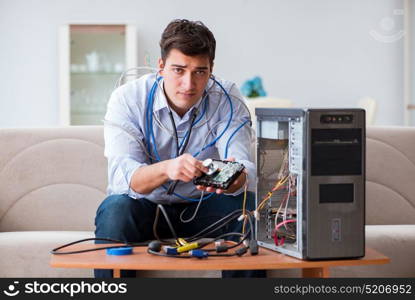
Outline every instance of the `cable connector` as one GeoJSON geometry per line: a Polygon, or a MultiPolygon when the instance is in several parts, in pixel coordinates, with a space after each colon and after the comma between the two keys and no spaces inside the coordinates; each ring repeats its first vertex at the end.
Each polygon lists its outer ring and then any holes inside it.
{"type": "Polygon", "coordinates": [[[234,252],[239,256],[240,256],[244,255],[247,251],[248,248],[246,247],[242,247],[238,249],[234,252]]]}
{"type": "Polygon", "coordinates": [[[186,240],[182,238],[178,238],[176,241],[176,245],[179,247],[180,246],[186,245],[187,244],[186,240]]]}
{"type": "Polygon", "coordinates": [[[243,214],[239,216],[237,220],[240,221],[242,221],[245,217],[245,215],[243,214]]]}
{"type": "Polygon", "coordinates": [[[251,255],[257,255],[259,251],[258,243],[257,240],[253,239],[249,241],[249,247],[251,255]]]}
{"type": "Polygon", "coordinates": [[[191,243],[189,243],[184,245],[177,248],[177,251],[178,253],[187,252],[187,251],[195,249],[199,247],[199,243],[195,242],[191,243]]]}
{"type": "Polygon", "coordinates": [[[227,252],[228,250],[228,246],[225,244],[220,244],[222,245],[217,245],[216,248],[215,247],[217,253],[227,252]]]}
{"type": "Polygon", "coordinates": [[[249,247],[249,242],[251,242],[247,239],[243,240],[243,243],[245,247],[249,247]]]}
{"type": "Polygon", "coordinates": [[[177,248],[169,246],[163,246],[163,251],[168,255],[177,255],[179,254],[177,250],[177,248]]]}
{"type": "Polygon", "coordinates": [[[225,241],[224,239],[220,239],[216,241],[215,242],[215,247],[217,247],[223,244],[225,241]]]}
{"type": "Polygon", "coordinates": [[[196,257],[200,259],[208,257],[208,252],[204,251],[200,249],[196,249],[189,251],[189,253],[192,257],[196,257]]]}
{"type": "Polygon", "coordinates": [[[260,218],[260,215],[258,211],[259,210],[256,210],[252,213],[254,214],[254,218],[257,220],[261,219],[260,218]]]}

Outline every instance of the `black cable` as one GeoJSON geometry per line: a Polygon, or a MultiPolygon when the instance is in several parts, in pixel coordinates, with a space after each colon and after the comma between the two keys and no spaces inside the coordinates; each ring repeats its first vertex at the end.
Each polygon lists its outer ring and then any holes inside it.
{"type": "Polygon", "coordinates": [[[239,232],[229,232],[231,233],[226,233],[219,236],[213,239],[213,241],[199,248],[201,248],[205,251],[211,252],[212,251],[216,251],[216,248],[202,248],[218,240],[228,236],[235,236],[244,237],[244,234],[243,234],[239,232]]]}
{"type": "MultiPolygon", "coordinates": [[[[159,256],[165,257],[180,258],[184,258],[188,259],[189,258],[193,258],[193,256],[189,255],[172,254],[168,254],[154,251],[149,249],[147,249],[147,253],[159,256]]],[[[222,257],[226,257],[235,256],[237,255],[236,251],[235,253],[227,253],[209,254],[208,256],[222,257]]]]}
{"type": "MultiPolygon", "coordinates": [[[[117,248],[147,246],[149,242],[142,242],[136,243],[106,238],[88,238],[72,242],[53,249],[50,253],[56,255],[73,254],[89,252],[100,250],[117,248]],[[122,244],[115,246],[108,246],[72,251],[62,252],[58,251],[72,245],[87,241],[93,241],[103,241],[122,244]]],[[[212,224],[203,230],[201,232],[218,224],[222,221],[226,220],[226,223],[220,225],[219,229],[235,218],[232,216],[241,210],[236,210],[223,218],[212,224]]],[[[148,249],[149,253],[161,256],[171,257],[188,258],[193,256],[177,255],[169,255],[155,252],[148,249]]],[[[237,251],[233,253],[229,253],[211,254],[208,256],[229,256],[242,255],[246,252],[237,251]]],[[[243,235],[244,238],[238,243],[234,245],[228,247],[227,249],[231,249],[241,244],[247,237],[251,231],[251,226],[245,235],[243,235]]],[[[221,234],[212,241],[222,238],[226,236],[235,235],[240,235],[241,237],[242,233],[233,232],[229,233],[221,234]]],[[[163,207],[160,204],[160,208],[165,216],[168,224],[171,223],[163,207]]],[[[200,247],[201,248],[212,242],[210,242],[205,244],[200,247]]],[[[252,226],[252,221],[250,218],[250,225],[252,226]]],[[[175,229],[171,228],[173,233],[175,234],[174,230],[175,229]]],[[[208,251],[210,249],[204,249],[204,251],[208,251]]],[[[218,229],[215,229],[210,232],[213,232],[218,229]]],[[[251,213],[249,217],[252,217],[251,213]]]]}
{"type": "MultiPolygon", "coordinates": [[[[192,116],[191,123],[188,135],[180,151],[176,157],[181,156],[184,152],[189,142],[193,126],[193,125],[198,113],[198,109],[196,107],[192,116]]],[[[170,185],[167,191],[168,196],[169,195],[173,194],[176,187],[179,181],[180,180],[174,180],[170,185]]],[[[177,150],[178,148],[178,142],[177,131],[176,133],[176,140],[177,150]]],[[[171,116],[175,130],[176,130],[172,114],[171,116]]]]}
{"type": "Polygon", "coordinates": [[[218,225],[220,226],[216,227],[205,233],[201,236],[198,236],[197,239],[204,238],[204,237],[208,237],[214,232],[219,230],[233,221],[239,217],[239,214],[235,214],[235,215],[231,217],[224,221],[223,222],[225,223],[218,225]]]}
{"type": "MultiPolygon", "coordinates": [[[[87,238],[72,242],[53,249],[50,254],[62,255],[65,254],[72,254],[81,253],[114,248],[146,246],[147,246],[149,242],[141,242],[137,243],[105,238],[87,238]],[[99,247],[74,251],[62,252],[57,251],[69,246],[83,242],[92,240],[97,241],[103,241],[122,244],[115,246],[111,246],[99,247]]],[[[242,210],[240,209],[232,212],[199,232],[188,239],[188,241],[191,239],[195,240],[203,238],[203,234],[207,235],[218,230],[236,218],[242,210]],[[220,225],[216,228],[213,228],[218,225],[220,225]]],[[[247,237],[251,233],[252,236],[253,227],[251,217],[252,219],[252,214],[248,211],[250,226],[249,230],[245,234],[234,232],[222,234],[215,238],[214,240],[222,238],[226,236],[235,235],[243,236],[240,242],[235,245],[227,247],[230,249],[240,245],[247,237]]],[[[153,230],[155,233],[155,237],[158,238],[156,230],[155,230],[159,215],[159,210],[161,210],[176,240],[177,239],[177,235],[163,206],[159,204],[155,219],[153,226],[153,230]]],[[[241,253],[237,252],[231,254],[209,255],[210,256],[227,256],[242,255],[241,253]]],[[[203,247],[210,243],[200,245],[203,247]]],[[[165,244],[169,244],[165,241],[161,241],[165,244]]],[[[172,255],[165,255],[170,257],[172,255]]],[[[179,257],[185,257],[184,255],[179,257]]]]}
{"type": "MultiPolygon", "coordinates": [[[[241,209],[232,212],[223,218],[212,224],[203,230],[201,232],[203,232],[212,227],[218,224],[224,220],[228,218],[225,223],[221,224],[219,227],[215,228],[207,233],[204,234],[206,235],[210,234],[213,232],[221,228],[229,223],[235,219],[239,214],[242,210],[241,209]]],[[[251,239],[254,240],[254,231],[252,219],[253,217],[252,213],[248,211],[248,219],[250,224],[250,228],[249,229],[244,235],[241,233],[242,237],[243,237],[239,242],[234,245],[230,246],[226,246],[226,251],[233,248],[237,247],[243,243],[248,237],[250,235],[251,235],[251,239]]],[[[243,255],[246,251],[242,253],[241,251],[237,250],[236,252],[231,255],[218,255],[221,256],[228,256],[239,255],[237,256],[243,255]]],[[[200,232],[191,238],[201,239],[200,238],[202,237],[198,236],[200,232]]],[[[205,249],[205,251],[216,251],[216,249],[205,249]]],[[[201,246],[204,247],[205,245],[201,246]]],[[[244,247],[247,248],[249,247],[244,247]]]]}
{"type": "MultiPolygon", "coordinates": [[[[189,242],[195,241],[195,240],[203,238],[212,233],[220,229],[238,217],[240,212],[244,211],[241,208],[230,213],[204,229],[189,238],[184,238],[189,242]],[[215,228],[219,224],[219,226],[215,228]]],[[[248,214],[250,225],[249,229],[244,236],[241,232],[240,234],[244,237],[236,244],[228,247],[227,249],[231,249],[236,247],[243,243],[247,238],[250,233],[252,238],[253,227],[251,219],[252,215],[248,210],[248,214]]],[[[177,240],[177,236],[171,224],[171,222],[163,206],[159,204],[158,206],[162,211],[166,220],[175,239],[177,240]]],[[[157,224],[158,218],[158,209],[156,213],[155,221],[153,225],[153,232],[155,233],[155,237],[159,240],[163,242],[157,235],[155,228],[157,224]]],[[[229,233],[225,233],[216,238],[217,239],[230,235],[229,233]]],[[[198,247],[201,248],[212,242],[207,243],[198,247]]]]}
{"type": "MultiPolygon", "coordinates": [[[[199,236],[205,237],[201,235],[204,234],[206,235],[215,231],[217,229],[210,231],[209,230],[213,227],[222,222],[226,222],[225,225],[229,223],[231,221],[242,212],[242,209],[238,209],[230,213],[204,229],[192,236],[186,239],[189,241],[193,241],[201,238],[199,236]],[[209,233],[205,234],[206,230],[207,231],[209,233]],[[226,220],[229,218],[231,220],[226,220]]],[[[220,228],[223,227],[222,225],[220,228]]]]}
{"type": "Polygon", "coordinates": [[[209,256],[222,257],[227,257],[234,256],[238,255],[235,253],[216,253],[212,254],[207,255],[209,256]]]}
{"type": "Polygon", "coordinates": [[[212,242],[216,241],[225,237],[232,236],[239,236],[241,237],[245,235],[239,232],[228,232],[230,233],[225,233],[218,236],[219,237],[214,238],[212,242]]]}
{"type": "MultiPolygon", "coordinates": [[[[224,217],[220,219],[194,235],[190,237],[185,239],[190,242],[200,239],[213,232],[221,228],[229,223],[237,217],[242,210],[238,209],[230,213],[224,217]],[[210,229],[217,225],[221,223],[221,222],[225,222],[218,227],[211,230],[210,229]],[[206,231],[209,231],[203,237],[202,234],[206,231]]],[[[177,239],[177,235],[173,227],[169,217],[164,208],[160,203],[157,207],[155,218],[153,225],[153,233],[155,238],[163,242],[166,242],[159,237],[157,233],[157,227],[159,216],[159,210],[162,210],[164,216],[168,225],[169,226],[174,238],[177,239]]]]}
{"type": "Polygon", "coordinates": [[[255,236],[254,237],[254,232],[253,223],[251,218],[253,217],[251,213],[248,210],[248,220],[250,224],[250,227],[246,234],[245,234],[243,239],[242,239],[236,244],[228,247],[228,250],[236,247],[243,243],[247,238],[249,234],[251,235],[251,239],[254,240],[255,236]]]}
{"type": "Polygon", "coordinates": [[[171,122],[172,126],[173,126],[175,142],[176,142],[176,157],[180,156],[179,155],[179,146],[177,130],[173,116],[172,112],[169,108],[169,115],[171,122]]]}
{"type": "Polygon", "coordinates": [[[108,249],[116,248],[129,247],[133,247],[144,246],[148,245],[148,242],[134,243],[112,239],[106,238],[85,238],[87,239],[83,239],[72,242],[58,247],[51,250],[51,254],[59,255],[68,254],[74,254],[94,251],[108,249]],[[115,243],[119,243],[123,245],[115,246],[109,246],[86,249],[74,251],[60,252],[58,252],[58,250],[66,248],[72,245],[81,243],[87,241],[105,241],[115,243]]]}
{"type": "Polygon", "coordinates": [[[176,241],[178,238],[178,237],[173,227],[169,217],[168,216],[168,215],[164,208],[161,204],[158,204],[157,206],[162,212],[165,218],[167,223],[174,238],[176,241]]]}
{"type": "Polygon", "coordinates": [[[153,234],[156,239],[160,241],[162,241],[159,237],[157,231],[157,227],[159,216],[159,212],[160,210],[158,206],[157,205],[156,212],[153,224],[153,234]]]}
{"type": "MultiPolygon", "coordinates": [[[[248,213],[248,219],[250,226],[249,230],[244,234],[240,233],[239,233],[243,238],[237,243],[231,246],[227,246],[226,251],[233,248],[237,247],[243,243],[248,237],[248,235],[251,235],[251,240],[253,240],[255,239],[254,232],[253,224],[252,220],[253,216],[251,212],[249,210],[248,213]]],[[[205,251],[216,251],[216,249],[205,249],[205,251]]],[[[228,234],[224,234],[221,236],[225,236],[228,234]]],[[[233,220],[232,218],[231,220],[233,220]]]]}
{"type": "Polygon", "coordinates": [[[186,149],[190,139],[191,134],[195,119],[196,119],[198,112],[197,108],[196,107],[192,116],[191,123],[188,135],[182,147],[182,148],[179,153],[179,156],[183,154],[185,150],[186,149]]]}
{"type": "Polygon", "coordinates": [[[211,233],[211,231],[208,231],[209,230],[218,224],[219,224],[222,222],[227,222],[224,224],[227,224],[228,220],[229,219],[233,220],[237,214],[238,216],[241,211],[243,210],[239,209],[232,212],[213,223],[204,229],[200,231],[187,239],[190,241],[193,241],[200,238],[199,236],[202,236],[203,233],[204,235],[207,230],[208,232],[209,233],[211,233]]]}
{"type": "Polygon", "coordinates": [[[149,249],[147,249],[147,253],[155,255],[167,257],[180,258],[190,258],[193,256],[187,255],[182,255],[176,254],[178,255],[171,254],[167,254],[159,252],[154,251],[149,249]]]}

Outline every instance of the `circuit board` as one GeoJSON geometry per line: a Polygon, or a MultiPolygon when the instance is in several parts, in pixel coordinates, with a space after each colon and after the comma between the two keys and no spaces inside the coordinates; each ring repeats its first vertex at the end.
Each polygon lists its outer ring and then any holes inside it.
{"type": "Polygon", "coordinates": [[[194,179],[193,183],[196,185],[200,185],[213,187],[222,189],[226,190],[239,176],[245,168],[243,164],[236,162],[225,161],[217,160],[212,160],[213,168],[217,171],[210,175],[204,174],[201,176],[194,179]]]}

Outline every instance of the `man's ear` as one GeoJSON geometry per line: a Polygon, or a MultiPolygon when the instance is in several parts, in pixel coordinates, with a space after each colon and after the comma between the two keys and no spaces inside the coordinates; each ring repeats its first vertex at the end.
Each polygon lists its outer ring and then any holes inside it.
{"type": "Polygon", "coordinates": [[[164,62],[162,58],[159,58],[158,61],[158,66],[160,75],[164,76],[163,75],[163,72],[165,64],[164,66],[164,62]]]}
{"type": "Polygon", "coordinates": [[[214,74],[213,73],[213,68],[214,64],[212,61],[210,68],[210,72],[211,74],[210,75],[214,74]]]}

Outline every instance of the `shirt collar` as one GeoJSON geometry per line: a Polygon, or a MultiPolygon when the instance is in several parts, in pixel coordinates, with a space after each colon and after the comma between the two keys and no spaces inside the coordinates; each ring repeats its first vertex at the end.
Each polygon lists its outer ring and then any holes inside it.
{"type": "Polygon", "coordinates": [[[167,109],[168,108],[167,104],[167,100],[164,92],[163,83],[164,82],[162,78],[158,83],[157,90],[156,88],[156,92],[154,95],[153,111],[157,111],[161,110],[165,108],[167,109]]]}

